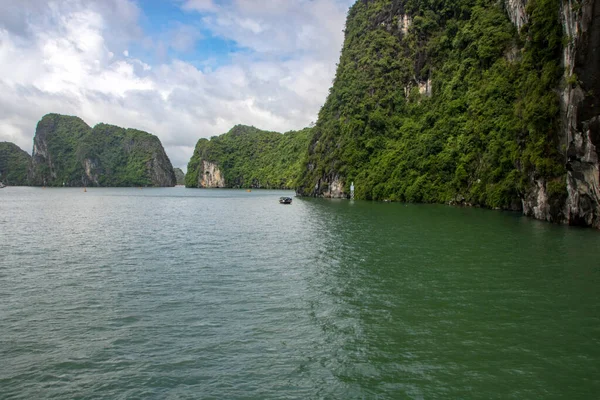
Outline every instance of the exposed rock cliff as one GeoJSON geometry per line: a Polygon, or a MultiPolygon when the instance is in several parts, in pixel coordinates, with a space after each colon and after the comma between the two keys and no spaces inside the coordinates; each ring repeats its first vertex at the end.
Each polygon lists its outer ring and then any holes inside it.
{"type": "Polygon", "coordinates": [[[215,163],[204,160],[202,162],[202,167],[198,176],[198,187],[203,188],[222,188],[226,187],[224,178],[219,167],[215,163]]]}
{"type": "Polygon", "coordinates": [[[593,226],[600,229],[600,178],[598,153],[600,146],[600,0],[586,0],[582,1],[570,0],[562,2],[562,21],[568,41],[563,53],[566,84],[561,96],[563,135],[566,145],[568,198],[566,204],[566,218],[570,224],[593,226]]]}
{"type": "Polygon", "coordinates": [[[184,185],[185,183],[185,173],[179,168],[174,168],[174,169],[176,180],[177,185],[184,185]]]}
{"type": "MultiPolygon", "coordinates": [[[[558,135],[559,149],[565,160],[567,173],[564,180],[554,182],[554,191],[558,191],[558,187],[566,185],[566,190],[561,190],[560,196],[551,199],[548,195],[548,182],[542,179],[532,177],[530,186],[523,199],[523,211],[525,215],[552,222],[558,222],[600,228],[600,196],[598,156],[600,109],[600,0],[562,0],[560,4],[560,15],[565,41],[562,50],[562,59],[556,60],[564,69],[564,76],[560,86],[560,103],[561,117],[558,135]]],[[[526,2],[507,0],[507,9],[513,21],[520,29],[523,25],[513,15],[520,15],[526,2]]],[[[527,22],[528,18],[526,13],[523,21],[527,22]]]]}
{"type": "Polygon", "coordinates": [[[28,185],[27,173],[31,157],[24,151],[14,144],[9,142],[0,142],[0,183],[13,186],[28,185]]]}
{"type": "Polygon", "coordinates": [[[516,27],[520,30],[528,21],[529,17],[526,11],[527,0],[504,0],[507,12],[510,19],[516,27]]]}
{"type": "Polygon", "coordinates": [[[29,174],[31,183],[35,185],[58,186],[175,186],[175,176],[171,163],[157,137],[146,132],[103,124],[99,124],[92,129],[79,118],[54,114],[48,114],[38,124],[34,140],[33,157],[29,174]]]}
{"type": "Polygon", "coordinates": [[[328,178],[322,188],[323,192],[323,196],[327,198],[345,198],[351,194],[344,192],[344,185],[339,176],[335,175],[328,178]]]}
{"type": "MultiPolygon", "coordinates": [[[[213,162],[202,159],[196,167],[193,170],[192,174],[189,174],[190,165],[188,165],[188,173],[186,176],[186,187],[197,188],[227,188],[224,176],[216,162],[213,162]],[[190,177],[195,177],[195,181],[191,181],[190,177]]],[[[189,162],[193,167],[195,163],[189,162]]]]}

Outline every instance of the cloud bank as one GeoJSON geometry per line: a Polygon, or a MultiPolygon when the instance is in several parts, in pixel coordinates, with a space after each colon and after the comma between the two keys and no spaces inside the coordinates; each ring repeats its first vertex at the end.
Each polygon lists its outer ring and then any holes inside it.
{"type": "Polygon", "coordinates": [[[343,27],[350,0],[233,0],[222,2],[207,0],[173,0],[172,6],[185,15],[185,21],[152,17],[142,7],[147,3],[128,0],[19,0],[0,0],[0,75],[0,141],[12,141],[30,153],[36,123],[45,114],[51,112],[80,116],[90,125],[102,122],[145,130],[159,136],[174,166],[185,167],[198,138],[224,133],[237,123],[253,125],[265,129],[283,131],[302,128],[315,120],[333,79],[343,39],[343,27]],[[198,50],[202,41],[216,39],[216,45],[232,47],[224,62],[217,62],[209,50],[198,50]],[[143,22],[157,29],[142,28],[143,22]]]}

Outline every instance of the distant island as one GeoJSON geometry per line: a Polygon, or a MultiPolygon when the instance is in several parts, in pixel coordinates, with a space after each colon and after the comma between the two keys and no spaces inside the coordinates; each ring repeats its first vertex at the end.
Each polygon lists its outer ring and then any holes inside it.
{"type": "Polygon", "coordinates": [[[185,173],[179,168],[174,168],[174,171],[176,179],[176,184],[179,185],[185,185],[185,173]]]}
{"type": "Polygon", "coordinates": [[[11,142],[0,147],[0,180],[8,185],[57,186],[97,186],[101,187],[138,186],[170,187],[176,185],[176,177],[171,163],[158,137],[136,129],[127,129],[101,123],[91,128],[79,117],[54,114],[47,114],[39,122],[35,131],[33,150],[31,157],[11,142]]]}
{"type": "Polygon", "coordinates": [[[20,186],[29,184],[28,179],[28,170],[31,160],[31,156],[16,145],[10,142],[0,142],[0,183],[7,185],[20,186]]]}
{"type": "Polygon", "coordinates": [[[264,131],[251,126],[237,125],[225,134],[207,139],[202,138],[198,141],[193,155],[188,165],[185,183],[187,188],[260,188],[291,189],[295,187],[302,172],[311,134],[310,127],[300,131],[291,131],[284,134],[268,131],[264,131]]]}

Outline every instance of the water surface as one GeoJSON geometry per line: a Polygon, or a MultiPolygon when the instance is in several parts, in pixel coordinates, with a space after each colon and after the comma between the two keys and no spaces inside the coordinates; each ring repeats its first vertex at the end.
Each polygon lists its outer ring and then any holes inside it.
{"type": "Polygon", "coordinates": [[[393,204],[295,198],[291,206],[278,205],[277,199],[292,192],[182,189],[50,189],[13,187],[0,190],[0,399],[64,398],[99,399],[377,398],[382,399],[594,399],[600,392],[600,232],[559,226],[524,218],[517,214],[439,206],[393,204]]]}

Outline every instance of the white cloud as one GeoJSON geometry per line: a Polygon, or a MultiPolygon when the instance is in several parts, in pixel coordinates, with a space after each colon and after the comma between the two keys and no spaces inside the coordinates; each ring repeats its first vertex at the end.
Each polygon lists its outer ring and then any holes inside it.
{"type": "Polygon", "coordinates": [[[155,41],[143,35],[138,23],[142,11],[131,0],[23,0],[17,5],[4,4],[0,12],[0,140],[10,140],[30,152],[36,123],[45,113],[54,112],[80,116],[90,125],[103,122],[146,130],[160,137],[174,166],[185,167],[197,140],[225,132],[237,123],[250,124],[265,129],[283,131],[302,128],[314,120],[327,95],[341,47],[343,23],[349,0],[266,0],[259,7],[251,0],[237,0],[221,5],[208,0],[190,0],[178,3],[215,34],[250,50],[232,55],[230,64],[218,65],[210,53],[195,65],[166,56],[169,47],[181,52],[191,51],[201,36],[196,27],[175,22],[165,31],[165,41],[155,41]],[[136,58],[137,53],[131,51],[136,45],[164,55],[160,62],[136,58]]]}
{"type": "Polygon", "coordinates": [[[186,52],[192,49],[195,44],[202,36],[197,28],[192,26],[181,24],[177,24],[169,33],[169,45],[177,51],[180,52],[186,52]]]}
{"type": "Polygon", "coordinates": [[[213,1],[214,0],[184,0],[183,8],[187,10],[206,11],[213,12],[217,10],[217,7],[213,1]]]}
{"type": "MultiPolygon", "coordinates": [[[[315,53],[324,58],[337,60],[343,39],[342,35],[347,9],[355,1],[349,0],[262,0],[259,5],[255,0],[232,0],[220,6],[214,6],[216,11],[205,16],[203,21],[212,31],[241,45],[261,53],[294,54],[301,52],[315,53]]],[[[194,9],[194,0],[188,0],[185,4],[186,9],[194,9]]],[[[204,11],[200,7],[197,11],[204,11]]]]}

